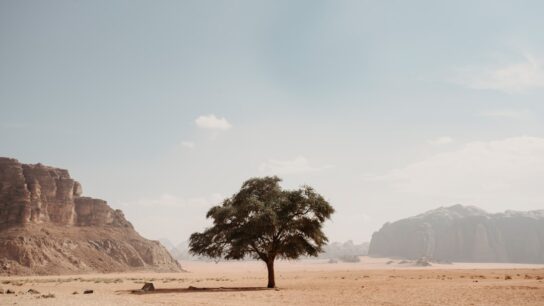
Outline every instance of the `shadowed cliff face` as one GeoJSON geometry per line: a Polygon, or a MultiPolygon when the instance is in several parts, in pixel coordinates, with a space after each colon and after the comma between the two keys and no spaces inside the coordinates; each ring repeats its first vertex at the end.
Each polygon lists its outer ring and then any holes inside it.
{"type": "Polygon", "coordinates": [[[477,208],[456,205],[451,207],[436,209],[414,217],[403,219],[393,223],[386,223],[379,231],[374,233],[369,248],[369,255],[374,256],[402,257],[412,259],[427,257],[431,259],[464,262],[502,262],[525,263],[544,263],[544,211],[520,212],[509,211],[497,214],[490,214],[477,208]]]}
{"type": "Polygon", "coordinates": [[[118,272],[136,269],[147,269],[163,271],[181,271],[181,267],[159,243],[145,239],[136,232],[120,210],[113,210],[105,201],[82,196],[82,186],[70,177],[68,171],[39,164],[33,165],[20,164],[16,159],[0,158],[0,274],[55,274],[89,272],[118,272]]]}

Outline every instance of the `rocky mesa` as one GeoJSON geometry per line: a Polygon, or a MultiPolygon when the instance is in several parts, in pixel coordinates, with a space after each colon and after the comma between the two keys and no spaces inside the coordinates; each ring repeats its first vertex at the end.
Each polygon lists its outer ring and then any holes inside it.
{"type": "Polygon", "coordinates": [[[22,275],[33,274],[58,274],[136,271],[146,270],[176,272],[183,271],[179,264],[159,242],[145,239],[139,235],[125,218],[122,211],[112,209],[106,201],[82,196],[82,187],[78,182],[71,178],[67,170],[50,167],[39,164],[21,164],[15,159],[0,157],[0,274],[22,275]]]}
{"type": "Polygon", "coordinates": [[[385,224],[381,229],[373,234],[369,249],[369,255],[373,256],[396,257],[414,259],[425,257],[429,259],[441,261],[474,262],[544,263],[544,210],[523,212],[513,211],[492,214],[472,206],[455,205],[450,207],[442,207],[416,216],[385,224]]]}

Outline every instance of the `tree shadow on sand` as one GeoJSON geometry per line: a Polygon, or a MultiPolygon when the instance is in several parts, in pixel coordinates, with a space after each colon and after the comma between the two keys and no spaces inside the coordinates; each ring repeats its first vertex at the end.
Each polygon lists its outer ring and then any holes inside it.
{"type": "Polygon", "coordinates": [[[174,293],[183,293],[206,292],[239,292],[256,291],[275,290],[279,290],[274,288],[258,287],[196,287],[190,286],[187,288],[159,288],[152,290],[147,291],[142,289],[138,290],[120,291],[118,292],[123,293],[128,293],[140,295],[147,294],[174,293]]]}

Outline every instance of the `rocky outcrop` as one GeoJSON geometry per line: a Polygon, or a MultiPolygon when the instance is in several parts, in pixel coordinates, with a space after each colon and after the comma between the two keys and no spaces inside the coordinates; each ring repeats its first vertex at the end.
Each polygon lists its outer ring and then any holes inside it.
{"type": "Polygon", "coordinates": [[[82,186],[71,178],[67,170],[50,167],[39,164],[33,165],[20,164],[16,159],[0,158],[0,274],[54,274],[92,272],[117,272],[133,270],[181,271],[181,267],[158,242],[145,239],[139,235],[125,218],[122,211],[112,209],[105,201],[82,196],[82,186]]]}
{"type": "Polygon", "coordinates": [[[41,164],[32,165],[20,164],[16,159],[0,158],[0,227],[16,225],[23,225],[29,223],[51,223],[63,226],[97,226],[110,225],[132,227],[130,223],[126,221],[121,211],[116,211],[110,208],[105,201],[86,197],[81,197],[82,191],[81,185],[70,177],[67,170],[45,166],[41,164]]]}
{"type": "Polygon", "coordinates": [[[95,199],[87,197],[79,197],[75,199],[75,206],[76,222],[78,226],[100,226],[109,225],[123,227],[128,227],[132,228],[132,224],[126,220],[122,211],[120,210],[112,210],[107,204],[107,202],[99,199],[95,199]]]}
{"type": "Polygon", "coordinates": [[[373,234],[369,249],[369,255],[373,256],[396,257],[415,259],[423,257],[441,261],[476,262],[544,263],[544,210],[538,211],[522,212],[508,211],[504,213],[490,214],[475,207],[456,205],[455,206],[438,208],[420,215],[390,223],[386,223],[379,231],[373,234]]]}

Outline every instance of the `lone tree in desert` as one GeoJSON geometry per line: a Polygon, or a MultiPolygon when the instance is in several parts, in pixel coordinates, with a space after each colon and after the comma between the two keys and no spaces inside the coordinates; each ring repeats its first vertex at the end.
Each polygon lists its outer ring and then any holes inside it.
{"type": "Polygon", "coordinates": [[[214,258],[221,258],[238,260],[250,257],[264,261],[268,270],[268,288],[275,288],[274,263],[276,258],[291,259],[296,259],[303,255],[316,256],[320,253],[328,240],[322,230],[322,226],[325,220],[329,219],[334,210],[328,202],[310,187],[306,186],[296,190],[284,190],[279,186],[280,178],[275,177],[254,178],[247,180],[242,186],[239,192],[224,200],[222,204],[211,208],[207,214],[207,218],[213,218],[213,226],[200,233],[193,233],[190,238],[190,253],[197,255],[202,255],[214,258]]]}

